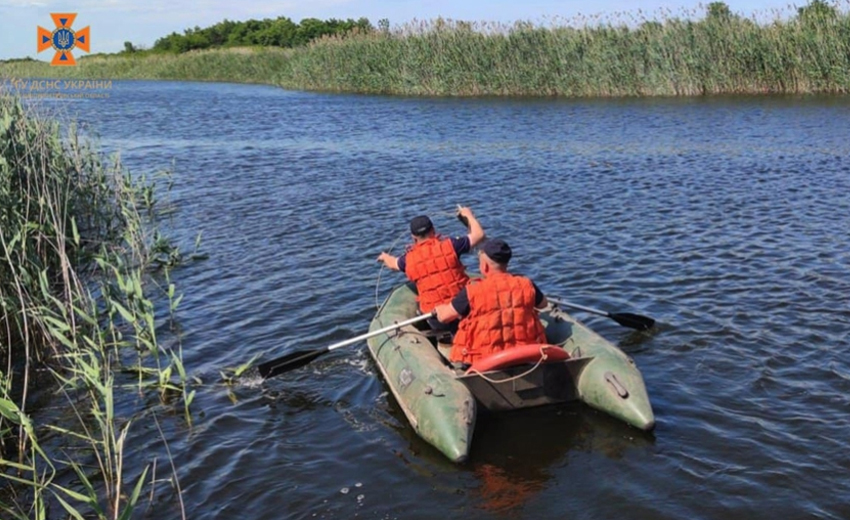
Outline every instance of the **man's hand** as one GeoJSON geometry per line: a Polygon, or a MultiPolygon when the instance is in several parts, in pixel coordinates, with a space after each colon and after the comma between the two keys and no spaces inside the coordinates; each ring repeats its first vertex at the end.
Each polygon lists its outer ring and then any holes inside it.
{"type": "Polygon", "coordinates": [[[479,243],[485,238],[485,233],[482,227],[474,215],[472,210],[468,207],[464,206],[458,206],[458,217],[467,227],[469,231],[469,238],[471,247],[475,247],[479,243]]]}
{"type": "Polygon", "coordinates": [[[389,268],[394,270],[398,270],[398,262],[397,258],[385,252],[383,252],[377,257],[377,261],[382,262],[389,268]]]}
{"type": "Polygon", "coordinates": [[[436,315],[437,319],[442,323],[449,323],[460,318],[459,314],[450,302],[443,304],[435,306],[436,315]]]}
{"type": "Polygon", "coordinates": [[[458,209],[458,217],[467,224],[470,220],[474,218],[473,212],[469,207],[459,206],[458,209]]]}

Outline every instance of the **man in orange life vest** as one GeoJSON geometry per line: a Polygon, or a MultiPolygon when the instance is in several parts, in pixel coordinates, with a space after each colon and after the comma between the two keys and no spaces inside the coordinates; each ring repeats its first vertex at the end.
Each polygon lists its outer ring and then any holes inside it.
{"type": "Polygon", "coordinates": [[[479,266],[483,279],[473,281],[457,294],[450,303],[437,306],[437,317],[442,322],[449,322],[461,317],[458,330],[454,337],[450,359],[453,363],[472,364],[478,359],[505,349],[526,344],[546,343],[545,333],[537,312],[548,305],[548,300],[536,285],[528,278],[508,273],[507,266],[512,254],[511,248],[504,241],[497,239],[487,239],[479,249],[479,266]]]}
{"type": "MultiPolygon", "coordinates": [[[[414,242],[407,252],[397,257],[384,252],[378,257],[388,268],[404,272],[417,286],[419,307],[422,313],[429,313],[439,304],[448,302],[470,281],[460,260],[460,256],[470,251],[486,236],[483,229],[469,207],[459,207],[458,216],[468,225],[469,231],[468,235],[461,237],[444,238],[437,235],[431,220],[426,216],[417,216],[411,220],[410,229],[414,242]]],[[[430,327],[439,330],[455,330],[457,321],[442,323],[435,319],[428,319],[430,327]]]]}

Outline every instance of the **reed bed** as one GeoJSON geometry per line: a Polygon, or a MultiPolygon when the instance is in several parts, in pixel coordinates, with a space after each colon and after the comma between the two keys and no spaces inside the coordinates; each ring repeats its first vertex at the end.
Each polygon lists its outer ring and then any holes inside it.
{"type": "Polygon", "coordinates": [[[749,18],[734,14],[722,1],[691,11],[637,12],[509,24],[444,20],[414,21],[392,29],[385,27],[370,32],[325,37],[301,48],[226,49],[141,57],[98,57],[82,59],[78,67],[50,68],[41,63],[19,62],[0,65],[0,73],[7,77],[139,78],[249,82],[273,84],[292,89],[413,95],[468,96],[478,95],[518,96],[681,96],[738,93],[844,93],[850,89],[850,17],[847,0],[832,4],[816,0],[805,7],[759,13],[749,18]]]}
{"type": "Polygon", "coordinates": [[[172,318],[179,300],[167,271],[181,260],[180,252],[156,231],[158,182],[128,174],[117,159],[104,157],[89,140],[81,138],[72,124],[64,131],[59,124],[25,107],[20,100],[0,91],[0,333],[0,479],[10,484],[0,495],[0,515],[4,518],[130,518],[144,491],[151,494],[156,486],[150,471],[156,461],[139,464],[144,468],[128,476],[125,461],[127,435],[135,418],[120,415],[114,404],[128,383],[133,393],[160,395],[170,408],[176,404],[190,423],[189,406],[194,395],[178,346],[167,349],[157,337],[158,325],[172,318]],[[36,388],[63,402],[73,420],[63,422],[45,421],[39,410],[30,408],[31,395],[36,388]],[[151,296],[152,280],[163,287],[169,309],[156,309],[151,296]]]}
{"type": "MultiPolygon", "coordinates": [[[[70,80],[89,79],[107,79],[185,80],[274,84],[275,70],[283,69],[288,60],[291,49],[253,47],[191,51],[182,54],[160,53],[137,55],[100,55],[79,59],[77,67],[50,67],[47,63],[27,60],[0,63],[0,77],[11,89],[22,78],[57,78],[70,80]]],[[[21,96],[36,93],[28,90],[25,84],[21,96]]]]}
{"type": "Polygon", "coordinates": [[[294,54],[279,84],[288,88],[418,95],[518,95],[588,97],[625,96],[677,96],[742,93],[844,93],[850,88],[850,16],[835,7],[783,18],[780,12],[773,13],[774,21],[766,23],[734,15],[721,3],[714,3],[700,21],[692,21],[698,13],[678,18],[665,11],[658,22],[642,13],[612,17],[593,17],[566,24],[555,21],[545,26],[522,22],[510,25],[480,24],[442,20],[413,23],[391,32],[374,32],[353,38],[327,37],[294,54]]]}

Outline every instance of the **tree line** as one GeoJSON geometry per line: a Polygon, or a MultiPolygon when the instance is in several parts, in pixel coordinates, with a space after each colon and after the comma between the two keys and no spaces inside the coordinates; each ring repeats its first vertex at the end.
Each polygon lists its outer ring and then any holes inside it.
{"type": "MultiPolygon", "coordinates": [[[[811,0],[806,6],[796,8],[798,19],[803,22],[815,22],[826,19],[833,19],[837,17],[839,13],[837,8],[823,0],[811,0]]],[[[706,11],[708,20],[741,20],[740,16],[733,14],[729,7],[725,2],[719,1],[715,1],[708,4],[706,11]]]]}
{"type": "MultiPolygon", "coordinates": [[[[158,52],[182,53],[194,50],[224,47],[251,46],[272,46],[288,48],[304,45],[315,39],[328,35],[342,35],[354,31],[367,32],[373,30],[373,26],[367,18],[341,20],[332,18],[327,20],[322,20],[315,18],[306,18],[297,24],[284,15],[273,19],[238,21],[225,20],[206,28],[196,27],[184,30],[183,34],[174,32],[155,41],[152,50],[158,52]]],[[[139,50],[130,42],[124,42],[124,53],[132,53],[139,50]]]]}

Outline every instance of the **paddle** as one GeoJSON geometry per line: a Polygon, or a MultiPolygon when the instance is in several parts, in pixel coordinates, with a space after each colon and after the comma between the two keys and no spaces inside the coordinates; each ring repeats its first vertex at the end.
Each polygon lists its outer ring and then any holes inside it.
{"type": "Polygon", "coordinates": [[[611,313],[556,299],[548,298],[549,301],[558,305],[569,307],[611,318],[620,325],[642,331],[647,330],[654,326],[655,320],[651,318],[631,313],[611,313]]]}
{"type": "Polygon", "coordinates": [[[322,355],[335,349],[350,345],[366,339],[410,325],[436,316],[436,311],[432,311],[431,313],[419,316],[364,334],[349,339],[329,346],[318,349],[303,351],[297,351],[275,359],[262,363],[257,366],[260,374],[263,378],[268,378],[302,367],[322,355]]]}

